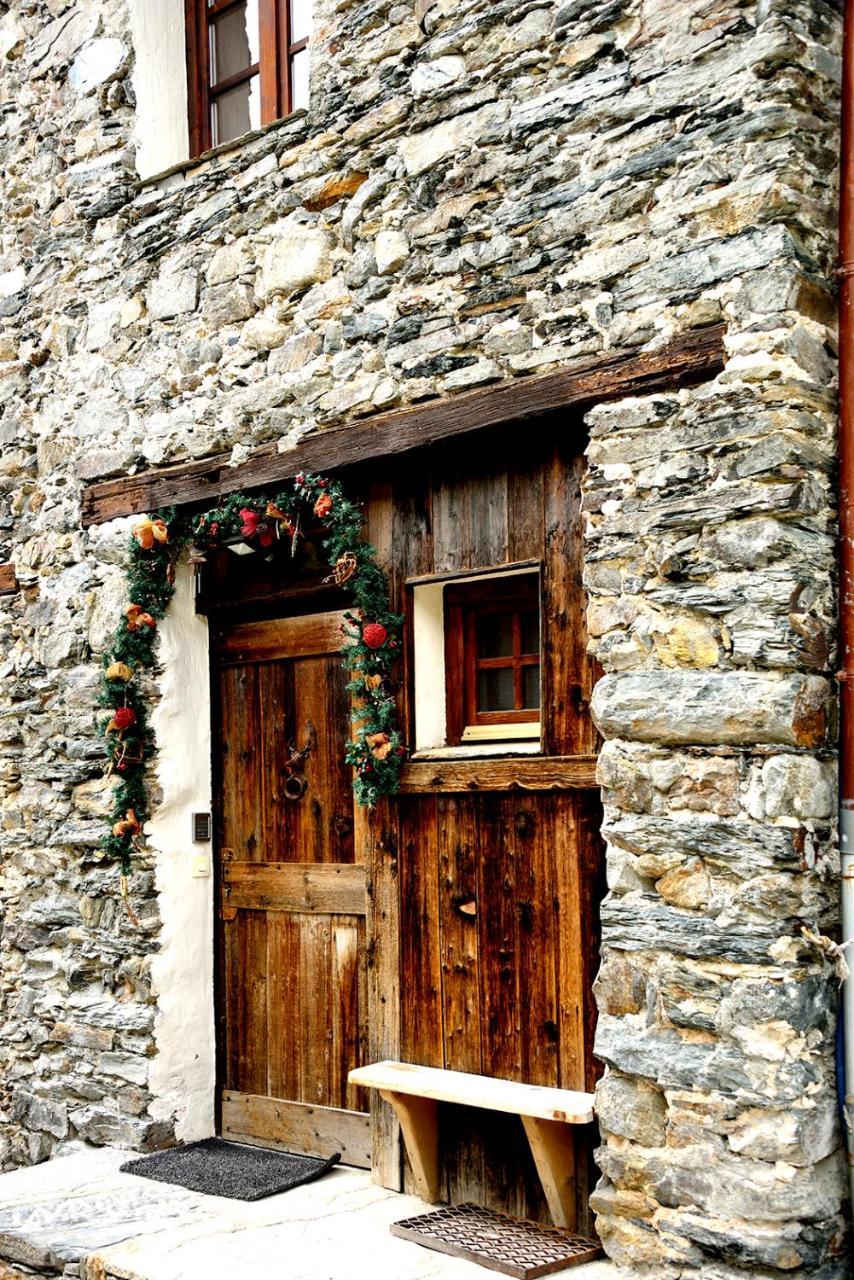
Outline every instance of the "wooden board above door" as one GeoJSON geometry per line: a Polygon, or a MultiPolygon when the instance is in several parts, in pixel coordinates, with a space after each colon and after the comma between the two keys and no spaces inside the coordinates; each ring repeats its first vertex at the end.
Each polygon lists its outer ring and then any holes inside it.
{"type": "Polygon", "coordinates": [[[227,494],[283,482],[304,471],[331,471],[401,454],[506,423],[533,418],[564,408],[583,409],[596,403],[688,385],[714,376],[724,366],[723,325],[685,332],[655,351],[612,352],[596,356],[573,367],[541,375],[507,380],[493,386],[375,416],[306,436],[292,449],[279,453],[277,442],[259,447],[242,464],[231,466],[231,453],[89,484],[84,487],[82,518],[83,527],[168,506],[210,507],[227,494]]]}

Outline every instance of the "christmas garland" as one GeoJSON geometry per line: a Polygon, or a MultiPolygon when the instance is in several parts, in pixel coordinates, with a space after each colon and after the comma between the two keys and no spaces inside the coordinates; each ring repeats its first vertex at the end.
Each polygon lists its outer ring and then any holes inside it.
{"type": "Polygon", "coordinates": [[[361,541],[363,519],[359,507],[345,497],[338,482],[300,474],[290,490],[271,498],[235,494],[202,515],[179,515],[170,510],[147,516],[133,527],[126,582],[128,602],[105,657],[99,704],[110,711],[103,724],[108,774],[118,776],[109,831],[102,840],[103,851],[127,873],[148,812],[146,765],[156,746],[146,713],[146,695],[140,677],[155,666],[156,629],[173,596],[176,559],[189,546],[192,561],[203,561],[206,550],[241,541],[257,549],[268,549],[279,539],[290,539],[292,550],[301,536],[302,519],[311,511],[327,531],[323,544],[333,570],[329,580],[349,589],[354,608],[345,613],[343,659],[355,700],[355,735],[346,747],[346,761],[355,768],[354,790],[358,802],[366,807],[397,791],[405,750],[398,723],[392,671],[401,650],[401,617],[390,612],[387,578],[376,562],[374,549],[361,541]]]}

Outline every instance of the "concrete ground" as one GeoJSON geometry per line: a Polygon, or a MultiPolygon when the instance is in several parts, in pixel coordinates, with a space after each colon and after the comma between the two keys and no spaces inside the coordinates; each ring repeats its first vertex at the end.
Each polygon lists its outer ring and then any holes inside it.
{"type": "MultiPolygon", "coordinates": [[[[79,1275],[84,1280],[246,1280],[275,1275],[290,1280],[475,1280],[497,1274],[390,1236],[390,1223],[427,1210],[421,1201],[373,1186],[366,1172],[340,1167],[318,1182],[250,1204],[204,1195],[118,1172],[128,1153],[112,1149],[92,1149],[0,1176],[0,1259],[44,1273],[79,1275]]],[[[608,1262],[595,1262],[571,1269],[572,1280],[616,1280],[617,1270],[608,1262]]],[[[0,1264],[0,1277],[17,1274],[0,1264]]]]}

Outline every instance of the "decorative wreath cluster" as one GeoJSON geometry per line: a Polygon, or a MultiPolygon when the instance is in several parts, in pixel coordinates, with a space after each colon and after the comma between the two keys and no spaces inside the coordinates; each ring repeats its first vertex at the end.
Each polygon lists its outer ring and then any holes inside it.
{"type": "Polygon", "coordinates": [[[126,577],[128,603],[106,654],[99,703],[110,711],[104,725],[107,772],[118,776],[110,828],[101,846],[127,873],[148,812],[145,766],[155,747],[140,676],[155,665],[156,628],[173,595],[176,560],[184,549],[191,547],[191,560],[203,561],[205,550],[242,541],[255,548],[267,548],[284,538],[295,548],[305,517],[312,512],[327,532],[323,542],[332,570],[329,580],[349,589],[354,607],[344,615],[342,658],[351,678],[347,688],[355,695],[355,735],[346,747],[346,759],[355,769],[354,790],[359,803],[368,807],[397,791],[405,752],[394,699],[393,666],[401,650],[401,618],[389,611],[388,579],[376,561],[374,549],[361,541],[363,519],[359,507],[345,497],[338,482],[309,475],[298,475],[290,490],[271,498],[233,494],[219,507],[196,516],[164,511],[143,518],[132,530],[130,562],[126,577]]]}

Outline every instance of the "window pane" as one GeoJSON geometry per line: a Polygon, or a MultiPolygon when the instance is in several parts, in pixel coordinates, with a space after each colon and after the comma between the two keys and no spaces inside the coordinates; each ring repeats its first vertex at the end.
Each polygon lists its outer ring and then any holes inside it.
{"type": "Polygon", "coordinates": [[[540,709],[540,665],[528,665],[523,668],[523,696],[525,709],[540,709]]]}
{"type": "Polygon", "coordinates": [[[477,656],[481,658],[503,657],[513,655],[512,615],[508,614],[490,613],[477,617],[476,622],[477,656]]]}
{"type": "Polygon", "coordinates": [[[292,110],[307,109],[309,105],[309,51],[307,47],[295,55],[291,60],[292,110]]]}
{"type": "Polygon", "coordinates": [[[210,72],[212,85],[218,84],[259,61],[259,34],[258,0],[249,0],[212,21],[210,29],[210,72]]]}
{"type": "Polygon", "coordinates": [[[217,96],[211,104],[211,123],[212,145],[218,145],[235,139],[250,131],[261,127],[259,77],[256,75],[246,82],[217,96]]]}
{"type": "Polygon", "coordinates": [[[313,0],[290,0],[291,30],[291,44],[294,44],[311,36],[313,22],[313,0]]]}
{"type": "Polygon", "coordinates": [[[485,669],[478,672],[478,711],[510,711],[514,709],[514,680],[512,668],[485,669]]]}
{"type": "Polygon", "coordinates": [[[521,653],[527,655],[538,654],[540,650],[539,623],[539,612],[535,610],[525,610],[520,613],[521,631],[521,653]]]}

